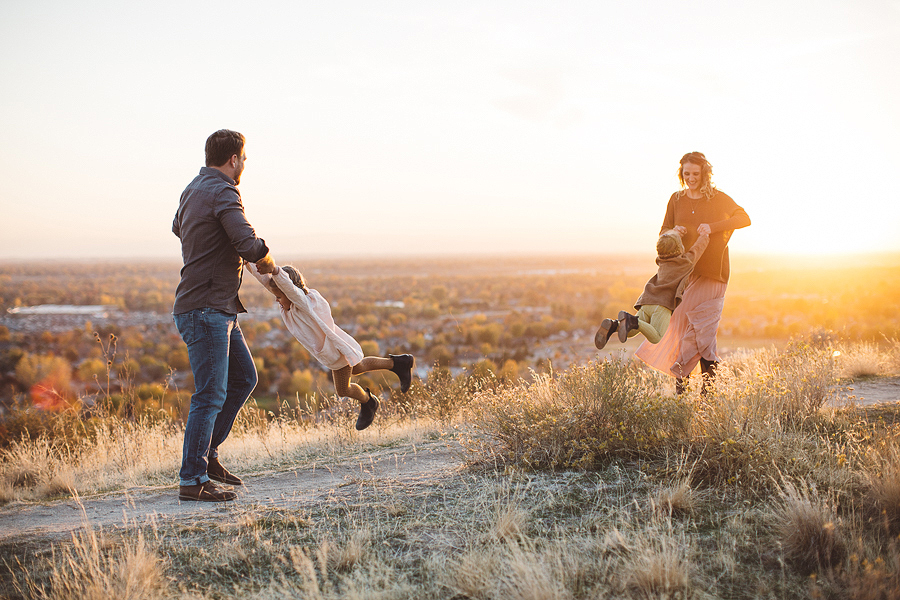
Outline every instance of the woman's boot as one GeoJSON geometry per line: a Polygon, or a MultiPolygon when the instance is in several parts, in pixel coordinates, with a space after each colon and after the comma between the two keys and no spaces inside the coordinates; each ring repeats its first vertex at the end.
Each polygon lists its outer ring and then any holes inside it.
{"type": "Polygon", "coordinates": [[[716,375],[716,370],[718,365],[718,361],[710,361],[702,358],[700,359],[702,378],[701,395],[705,396],[710,386],[711,386],[716,375]]]}

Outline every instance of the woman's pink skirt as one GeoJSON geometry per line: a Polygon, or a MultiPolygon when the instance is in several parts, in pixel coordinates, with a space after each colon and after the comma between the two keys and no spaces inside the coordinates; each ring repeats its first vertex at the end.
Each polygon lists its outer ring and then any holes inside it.
{"type": "Polygon", "coordinates": [[[634,354],[653,368],[676,377],[687,377],[702,358],[712,361],[718,361],[716,346],[716,335],[724,304],[724,298],[727,284],[702,276],[692,275],[685,289],[682,300],[673,313],[668,328],[657,345],[644,341],[634,354]]]}

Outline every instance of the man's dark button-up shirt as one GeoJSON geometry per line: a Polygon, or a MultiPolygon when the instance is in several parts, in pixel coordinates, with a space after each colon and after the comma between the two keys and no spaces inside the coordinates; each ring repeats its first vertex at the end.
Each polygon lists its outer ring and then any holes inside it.
{"type": "Polygon", "coordinates": [[[176,291],[173,314],[181,314],[199,308],[214,308],[230,314],[246,312],[238,296],[242,275],[242,259],[255,262],[265,257],[269,251],[264,241],[258,237],[246,218],[239,192],[231,178],[215,168],[202,167],[198,176],[183,191],[173,225],[173,231],[181,240],[184,265],[181,271],[181,279],[176,291]]]}

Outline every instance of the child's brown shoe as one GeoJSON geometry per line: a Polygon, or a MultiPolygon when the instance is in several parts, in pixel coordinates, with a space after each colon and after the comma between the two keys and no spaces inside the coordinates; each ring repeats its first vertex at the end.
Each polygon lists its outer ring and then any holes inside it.
{"type": "Polygon", "coordinates": [[[634,315],[629,314],[625,311],[620,311],[618,317],[618,336],[621,343],[627,341],[628,333],[639,329],[638,324],[638,318],[634,315]]]}
{"type": "Polygon", "coordinates": [[[594,340],[595,346],[599,349],[603,349],[608,341],[617,330],[619,326],[619,322],[609,318],[603,320],[600,327],[596,333],[594,340]]]}

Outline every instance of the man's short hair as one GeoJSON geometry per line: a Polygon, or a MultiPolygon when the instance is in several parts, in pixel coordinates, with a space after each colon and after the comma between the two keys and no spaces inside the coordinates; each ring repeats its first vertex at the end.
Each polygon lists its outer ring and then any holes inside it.
{"type": "Polygon", "coordinates": [[[227,163],[231,156],[236,155],[240,158],[243,152],[243,148],[245,143],[245,139],[243,135],[237,132],[225,129],[221,129],[209,136],[206,142],[205,150],[207,167],[218,167],[227,163]]]}

